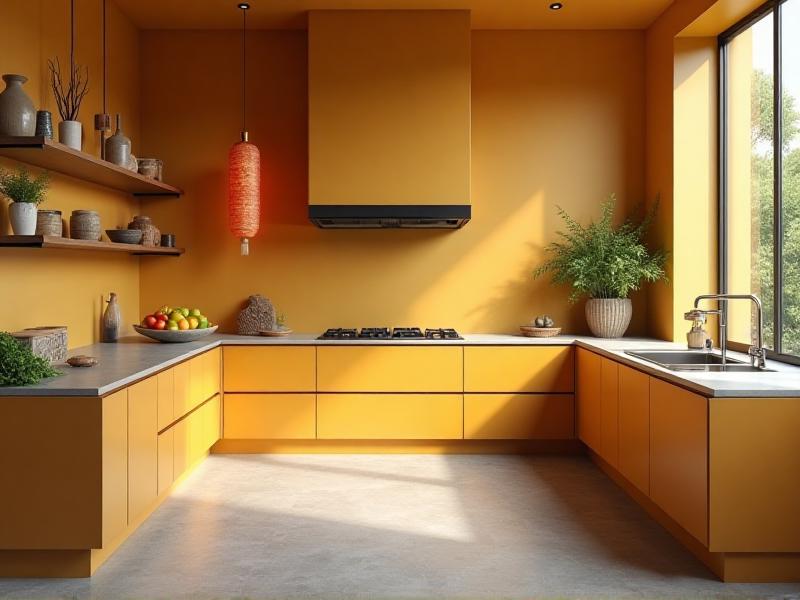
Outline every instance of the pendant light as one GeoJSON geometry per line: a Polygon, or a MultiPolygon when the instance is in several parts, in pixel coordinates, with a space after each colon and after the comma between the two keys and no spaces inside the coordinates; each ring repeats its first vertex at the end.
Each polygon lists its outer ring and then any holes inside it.
{"type": "Polygon", "coordinates": [[[228,207],[230,231],[241,240],[241,256],[249,255],[249,239],[255,236],[259,229],[260,209],[260,153],[257,147],[249,141],[246,126],[246,15],[250,5],[244,2],[237,5],[242,12],[242,123],[241,140],[231,147],[228,157],[228,207]]]}

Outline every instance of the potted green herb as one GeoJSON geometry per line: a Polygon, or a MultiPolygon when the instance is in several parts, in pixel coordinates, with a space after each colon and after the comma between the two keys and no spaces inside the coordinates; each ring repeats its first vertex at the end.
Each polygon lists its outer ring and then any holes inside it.
{"type": "Polygon", "coordinates": [[[36,177],[32,177],[25,168],[21,167],[14,172],[6,171],[0,171],[0,193],[11,201],[9,208],[9,215],[14,235],[34,235],[36,230],[37,214],[37,206],[43,202],[49,183],[48,175],[44,173],[36,177]]]}
{"type": "Polygon", "coordinates": [[[572,285],[570,301],[575,302],[582,297],[588,297],[585,310],[588,326],[595,336],[605,338],[618,338],[624,334],[631,320],[632,308],[629,293],[639,289],[644,281],[652,282],[666,279],[664,268],[667,254],[662,250],[650,251],[644,243],[645,234],[652,222],[658,207],[658,201],[638,219],[630,216],[619,226],[614,227],[613,218],[616,200],[613,194],[602,206],[600,219],[583,226],[559,207],[558,211],[565,223],[567,232],[557,232],[561,239],[548,245],[546,251],[550,258],[534,272],[534,278],[550,273],[554,283],[572,285]]]}
{"type": "Polygon", "coordinates": [[[8,333],[0,331],[0,386],[18,386],[31,385],[37,383],[44,378],[61,374],[52,368],[47,360],[33,354],[31,350],[22,346],[8,333]]]}

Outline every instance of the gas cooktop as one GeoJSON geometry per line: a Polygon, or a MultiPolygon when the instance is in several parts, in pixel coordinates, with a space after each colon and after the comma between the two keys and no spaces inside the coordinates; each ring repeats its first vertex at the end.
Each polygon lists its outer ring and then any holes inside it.
{"type": "Polygon", "coordinates": [[[316,339],[327,340],[396,340],[401,339],[458,340],[464,339],[454,329],[450,328],[427,329],[423,330],[417,327],[404,327],[392,328],[381,327],[377,328],[363,328],[359,329],[337,328],[328,329],[316,339]]]}

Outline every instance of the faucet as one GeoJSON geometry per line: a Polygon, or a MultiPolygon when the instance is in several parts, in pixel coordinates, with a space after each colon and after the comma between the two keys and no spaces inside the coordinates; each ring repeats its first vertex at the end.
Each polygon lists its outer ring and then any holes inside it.
{"type": "Polygon", "coordinates": [[[749,300],[757,307],[757,340],[756,345],[751,345],[748,349],[751,366],[762,369],[766,368],[766,350],[763,343],[763,307],[759,298],[751,294],[706,294],[695,297],[694,304],[695,310],[707,315],[719,315],[720,345],[723,365],[727,363],[727,300],[749,300]],[[701,310],[697,307],[702,300],[717,300],[718,309],[701,310]]]}

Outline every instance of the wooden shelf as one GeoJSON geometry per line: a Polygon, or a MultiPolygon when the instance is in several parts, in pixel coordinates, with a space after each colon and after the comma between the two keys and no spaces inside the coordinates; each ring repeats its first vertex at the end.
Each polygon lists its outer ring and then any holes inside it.
{"type": "Polygon", "coordinates": [[[100,185],[131,194],[138,197],[179,196],[183,193],[181,189],[133,172],[83,152],[78,151],[42,136],[18,137],[0,136],[0,155],[12,159],[48,170],[58,172],[88,182],[100,185]]]}
{"type": "Polygon", "coordinates": [[[184,249],[180,248],[157,247],[145,246],[138,244],[126,244],[101,241],[77,240],[63,237],[34,235],[28,236],[12,235],[10,236],[0,236],[0,248],[7,247],[48,248],[70,250],[83,250],[109,252],[120,252],[137,255],[179,256],[184,253],[184,249]]]}

